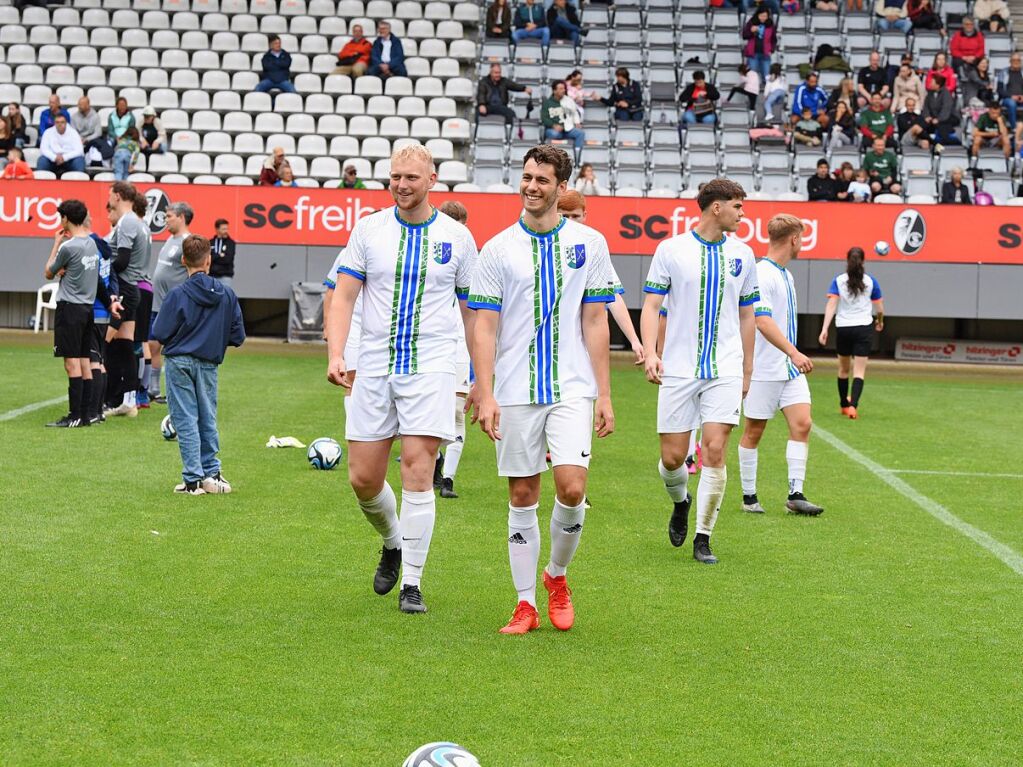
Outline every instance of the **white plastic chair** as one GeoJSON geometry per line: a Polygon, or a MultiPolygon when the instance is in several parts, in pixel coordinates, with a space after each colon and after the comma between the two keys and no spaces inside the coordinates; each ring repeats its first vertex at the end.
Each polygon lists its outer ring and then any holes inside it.
{"type": "Polygon", "coordinates": [[[40,331],[40,320],[42,320],[42,331],[48,331],[48,316],[44,310],[56,311],[56,296],[59,286],[59,282],[51,282],[45,284],[38,289],[35,315],[34,330],[36,333],[40,331]]]}

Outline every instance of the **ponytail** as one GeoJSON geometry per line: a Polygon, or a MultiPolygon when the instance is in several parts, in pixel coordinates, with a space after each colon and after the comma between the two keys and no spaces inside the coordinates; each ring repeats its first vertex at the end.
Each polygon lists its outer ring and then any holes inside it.
{"type": "Polygon", "coordinates": [[[851,247],[847,254],[847,287],[851,295],[855,297],[864,292],[866,288],[864,280],[865,273],[864,268],[865,253],[861,247],[851,247]]]}

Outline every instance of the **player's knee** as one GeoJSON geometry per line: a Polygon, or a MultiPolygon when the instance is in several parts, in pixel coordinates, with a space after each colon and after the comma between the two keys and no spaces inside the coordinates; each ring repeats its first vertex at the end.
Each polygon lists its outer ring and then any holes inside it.
{"type": "Polygon", "coordinates": [[[800,419],[792,424],[791,431],[792,438],[798,441],[805,441],[808,439],[812,426],[812,418],[808,416],[804,419],[800,419]]]}
{"type": "Polygon", "coordinates": [[[562,505],[572,507],[581,505],[585,498],[585,482],[582,480],[571,480],[560,485],[557,490],[557,496],[562,505]]]}
{"type": "Polygon", "coordinates": [[[702,444],[702,455],[703,463],[707,465],[716,466],[723,465],[725,448],[727,437],[705,437],[702,444]]]}
{"type": "Polygon", "coordinates": [[[523,508],[531,506],[537,502],[535,495],[531,488],[521,487],[523,488],[512,488],[509,493],[510,505],[519,508],[523,508]]]}

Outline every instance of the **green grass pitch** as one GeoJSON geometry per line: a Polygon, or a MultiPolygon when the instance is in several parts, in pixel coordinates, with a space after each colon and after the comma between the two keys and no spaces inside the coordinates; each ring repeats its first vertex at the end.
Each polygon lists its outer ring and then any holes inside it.
{"type": "MultiPolygon", "coordinates": [[[[627,365],[615,368],[613,385],[618,431],[595,445],[589,493],[593,505],[570,577],[578,617],[575,629],[563,635],[545,621],[540,631],[518,639],[497,635],[516,603],[506,560],[506,486],[496,477],[492,445],[471,430],[452,502],[438,499],[438,519],[423,589],[431,611],[423,617],[399,614],[396,593],[380,598],[370,588],[380,543],[354,504],[344,469],[316,473],[299,450],[264,448],[269,435],[343,438],[340,392],[326,382],[323,350],[254,344],[229,356],[220,376],[222,459],[236,492],[228,497],[173,496],[180,469],[177,447],[160,438],[161,407],[87,430],[61,431],[41,428],[65,409],[58,404],[0,422],[0,765],[327,765],[396,767],[417,744],[449,738],[472,749],[487,767],[634,765],[1018,765],[1023,747],[1023,578],[998,558],[929,514],[818,437],[811,441],[807,494],[827,509],[818,520],[785,515],[784,427],[772,422],[760,453],[760,496],[768,515],[742,514],[734,434],[730,446],[729,485],[715,535],[716,567],[701,566],[667,542],[668,501],[656,473],[655,390],[627,365]]],[[[898,475],[921,493],[1017,552],[1023,552],[1023,392],[1019,378],[875,371],[869,374],[858,423],[838,417],[831,369],[812,374],[816,423],[888,469],[947,472],[898,475]]],[[[42,336],[7,335],[0,344],[0,414],[63,394],[62,372],[42,336]]],[[[545,550],[552,489],[547,478],[541,505],[545,550]]]]}

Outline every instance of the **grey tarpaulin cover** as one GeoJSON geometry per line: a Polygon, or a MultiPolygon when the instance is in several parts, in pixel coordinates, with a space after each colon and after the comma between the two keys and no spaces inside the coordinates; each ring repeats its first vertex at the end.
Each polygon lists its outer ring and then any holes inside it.
{"type": "Polygon", "coordinates": [[[300,341],[321,341],[323,336],[323,300],[326,289],[322,283],[312,282],[293,282],[291,286],[291,294],[289,302],[289,311],[287,341],[291,342],[300,341]]]}

